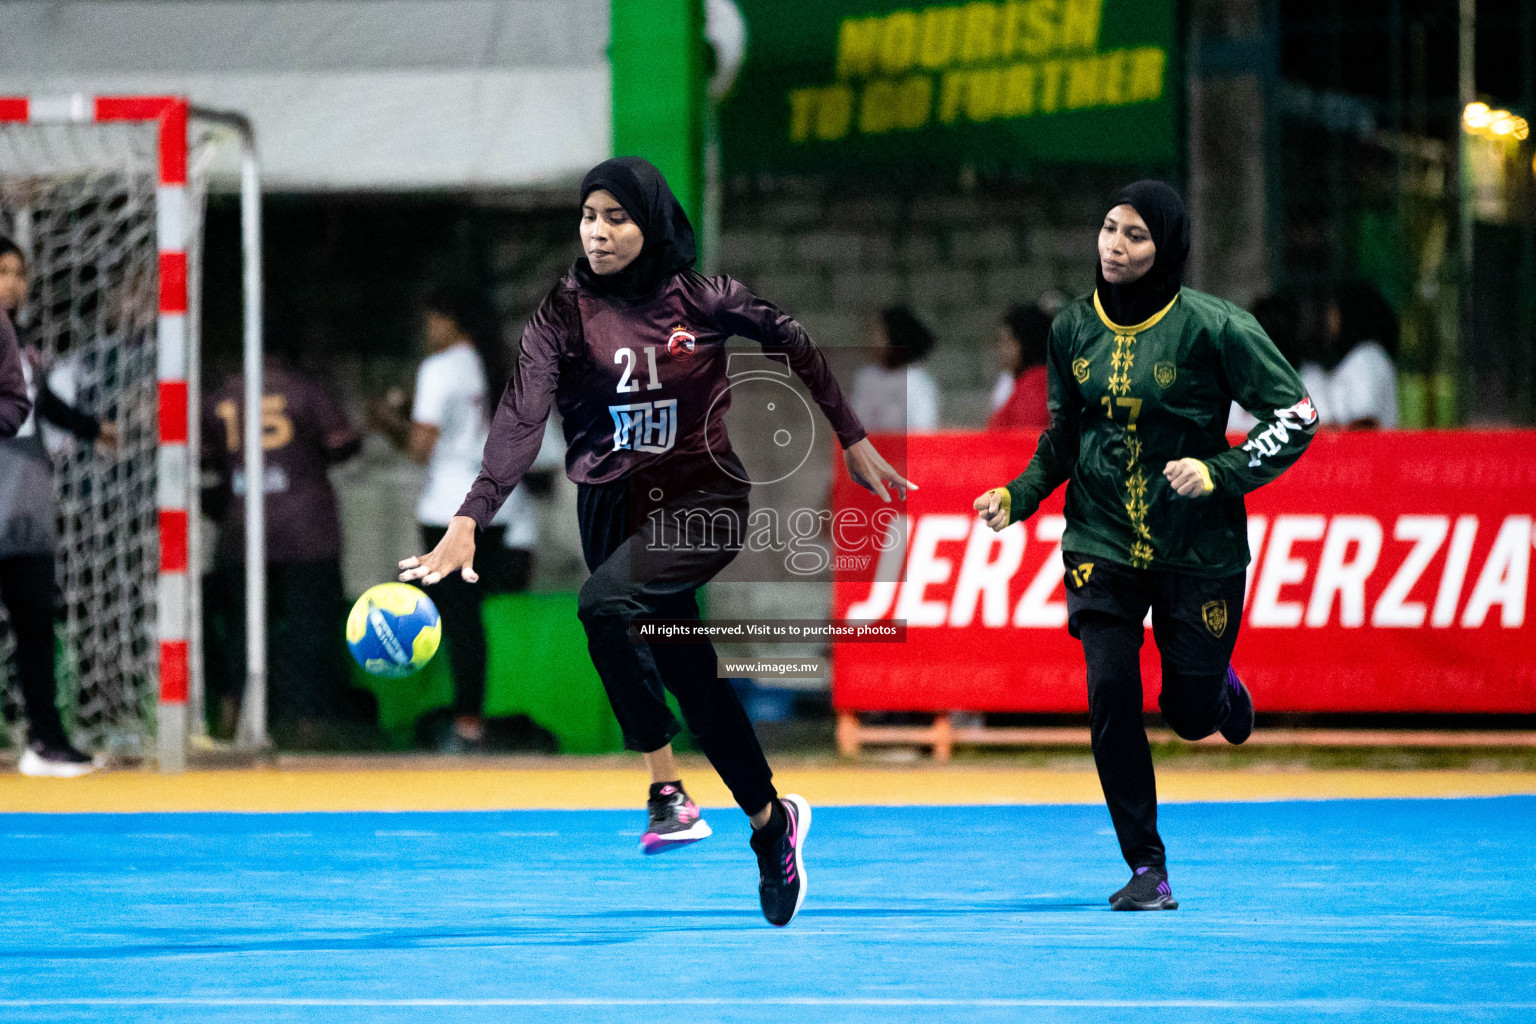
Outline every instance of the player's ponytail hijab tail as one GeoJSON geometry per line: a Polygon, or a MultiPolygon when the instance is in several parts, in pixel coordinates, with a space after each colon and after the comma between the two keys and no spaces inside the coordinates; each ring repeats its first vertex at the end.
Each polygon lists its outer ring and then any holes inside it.
{"type": "Polygon", "coordinates": [[[1103,277],[1102,269],[1095,260],[1096,293],[1105,312],[1115,324],[1128,326],[1143,323],[1169,304],[1179,292],[1190,245],[1189,221],[1184,203],[1178,192],[1166,183],[1155,180],[1142,180],[1121,188],[1109,202],[1105,212],[1121,205],[1132,206],[1146,223],[1156,249],[1153,265],[1140,279],[1113,285],[1103,277]]]}
{"type": "Polygon", "coordinates": [[[640,254],[627,266],[615,273],[604,275],[594,273],[586,256],[576,260],[574,272],[582,286],[596,293],[631,302],[647,299],[670,276],[693,266],[697,253],[693,226],[660,171],[648,161],[638,157],[620,157],[604,161],[590,170],[583,180],[580,199],[584,203],[593,190],[606,190],[620,203],[642,233],[644,243],[640,254]]]}

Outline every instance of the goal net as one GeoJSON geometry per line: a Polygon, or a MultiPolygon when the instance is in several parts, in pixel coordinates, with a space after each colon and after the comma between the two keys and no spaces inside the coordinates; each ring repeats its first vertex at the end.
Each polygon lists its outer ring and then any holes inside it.
{"type": "MultiPolygon", "coordinates": [[[[188,586],[187,509],[195,509],[195,415],[188,415],[188,380],[195,396],[201,222],[205,191],[204,161],[186,151],[186,105],[174,100],[73,98],[56,102],[0,99],[0,228],[28,255],[29,293],[17,324],[23,345],[40,353],[43,379],[67,402],[117,426],[116,450],[102,451],[44,423],[44,439],[52,455],[59,522],[56,568],[60,613],[56,634],[60,709],[76,743],[126,761],[152,753],[159,704],[187,694],[192,586],[188,586]]],[[[18,689],[10,678],[3,697],[8,721],[19,722],[18,689]]],[[[14,645],[6,625],[2,642],[7,656],[14,645]]]]}

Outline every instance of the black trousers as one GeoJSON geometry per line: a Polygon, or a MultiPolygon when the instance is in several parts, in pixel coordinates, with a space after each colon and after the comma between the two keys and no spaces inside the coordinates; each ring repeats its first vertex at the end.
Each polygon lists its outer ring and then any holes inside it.
{"type": "MultiPolygon", "coordinates": [[[[488,589],[502,589],[495,586],[506,564],[505,527],[497,526],[476,532],[475,567],[482,581],[476,584],[467,583],[457,571],[430,587],[430,595],[439,612],[448,649],[454,686],[453,712],[456,716],[478,718],[483,714],[486,686],[487,647],[482,614],[482,603],[488,589]]],[[[420,528],[424,551],[432,551],[445,535],[447,528],[422,524],[420,528]]]]}
{"type": "Polygon", "coordinates": [[[777,795],[769,767],[753,727],[729,681],[718,678],[716,653],[712,643],[652,643],[630,637],[631,623],[647,619],[699,619],[697,590],[732,561],[742,546],[748,509],[748,487],[716,473],[700,479],[630,480],[578,487],[578,513],[585,560],[592,574],[580,591],[578,613],[587,633],[589,650],[629,749],[650,753],[668,744],[680,729],[665,700],[666,690],[673,694],[691,733],[740,806],[748,814],[757,813],[777,795]]]}
{"type": "MultiPolygon", "coordinates": [[[[348,717],[348,659],[343,632],[337,627],[344,619],[346,609],[339,559],[267,565],[268,662],[268,711],[273,724],[348,717]]],[[[227,563],[215,567],[207,596],[221,625],[218,657],[210,660],[219,668],[217,679],[210,678],[210,691],[220,697],[240,698],[246,680],[245,564],[227,563]]]]}
{"type": "Polygon", "coordinates": [[[1224,723],[1231,707],[1225,677],[1239,630],[1246,574],[1212,578],[1129,568],[1089,556],[1065,553],[1069,631],[1082,642],[1086,661],[1092,748],[1099,777],[1123,856],[1131,868],[1165,865],[1165,848],[1156,828],[1157,806],[1153,762],[1143,722],[1143,695],[1139,656],[1146,613],[1151,608],[1154,638],[1161,656],[1163,680],[1158,705],[1167,724],[1178,736],[1191,741],[1211,735],[1224,723]]]}
{"type": "Polygon", "coordinates": [[[57,704],[55,669],[55,581],[54,558],[50,553],[0,558],[0,597],[5,603],[16,644],[16,667],[28,722],[29,741],[55,746],[66,740],[57,704]]]}

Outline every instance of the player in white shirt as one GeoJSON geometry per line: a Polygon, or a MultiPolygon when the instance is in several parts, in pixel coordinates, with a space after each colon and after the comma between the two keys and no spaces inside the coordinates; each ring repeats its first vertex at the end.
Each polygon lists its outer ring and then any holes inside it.
{"type": "MultiPolygon", "coordinates": [[[[402,423],[380,424],[417,464],[427,466],[427,480],[417,506],[417,519],[424,545],[435,548],[479,474],[491,413],[505,386],[509,365],[502,341],[500,320],[488,302],[474,295],[438,289],[425,300],[424,334],[429,353],[418,369],[407,431],[402,423]]],[[[485,691],[486,645],[480,605],[486,588],[473,586],[455,576],[434,587],[432,597],[441,614],[454,678],[454,722],[447,748],[460,751],[476,749],[483,740],[483,707],[485,691]]],[[[537,524],[530,498],[520,490],[514,491],[479,541],[483,552],[496,556],[511,549],[501,569],[512,589],[525,589],[531,567],[531,552],[537,543],[537,524]]]]}
{"type": "Polygon", "coordinates": [[[1331,421],[1345,427],[1394,429],[1399,425],[1395,359],[1400,327],[1395,313],[1376,287],[1364,281],[1352,281],[1335,288],[1326,316],[1326,329],[1334,351],[1343,355],[1331,373],[1327,414],[1331,421]]]}

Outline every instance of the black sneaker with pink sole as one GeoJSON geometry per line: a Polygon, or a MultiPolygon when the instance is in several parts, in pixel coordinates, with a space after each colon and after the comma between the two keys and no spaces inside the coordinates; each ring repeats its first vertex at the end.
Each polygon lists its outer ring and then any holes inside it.
{"type": "Polygon", "coordinates": [[[653,784],[648,799],[648,823],[639,845],[645,855],[654,855],[696,842],[711,835],[713,831],[703,818],[699,809],[684,791],[680,782],[653,784]]]}
{"type": "Polygon", "coordinates": [[[808,885],[803,855],[806,836],[809,830],[812,816],[811,807],[803,797],[790,793],[780,799],[787,821],[783,834],[769,840],[760,833],[754,833],[751,844],[757,856],[760,873],[759,889],[762,912],[769,923],[782,927],[793,919],[804,902],[808,885]]]}

